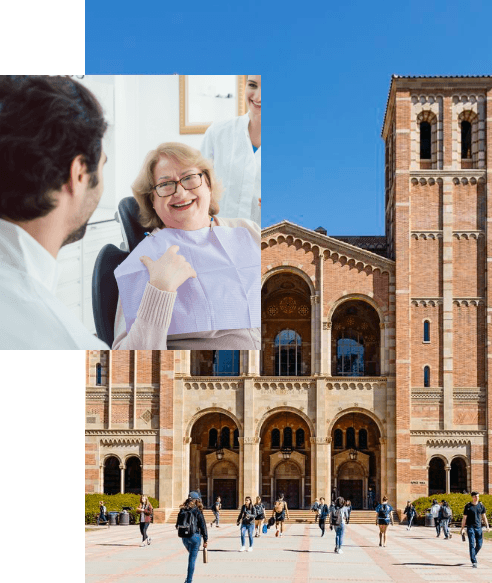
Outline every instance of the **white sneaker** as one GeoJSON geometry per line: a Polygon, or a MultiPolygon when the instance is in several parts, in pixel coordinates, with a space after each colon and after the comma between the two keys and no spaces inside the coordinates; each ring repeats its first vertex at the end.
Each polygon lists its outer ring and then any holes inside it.
{"type": "Polygon", "coordinates": [[[247,550],[249,552],[253,552],[253,547],[250,546],[247,550]]]}
{"type": "Polygon", "coordinates": [[[283,533],[280,533],[280,537],[284,536],[283,535],[283,533]]]}
{"type": "Polygon", "coordinates": [[[243,545],[239,550],[239,552],[242,552],[246,550],[246,549],[243,545]]]}
{"type": "Polygon", "coordinates": [[[147,542],[145,541],[144,541],[140,544],[140,548],[141,547],[147,546],[147,542]]]}
{"type": "Polygon", "coordinates": [[[340,549],[338,549],[338,554],[343,554],[343,551],[340,549]]]}
{"type": "Polygon", "coordinates": [[[150,545],[151,543],[151,538],[149,538],[151,537],[147,538],[147,545],[150,545]]]}

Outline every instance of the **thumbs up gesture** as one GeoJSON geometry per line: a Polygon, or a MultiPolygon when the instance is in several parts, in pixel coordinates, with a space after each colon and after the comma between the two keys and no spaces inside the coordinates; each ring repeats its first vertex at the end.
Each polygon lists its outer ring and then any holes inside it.
{"type": "Polygon", "coordinates": [[[149,271],[150,280],[150,284],[162,291],[175,292],[189,277],[196,278],[196,273],[192,267],[186,260],[184,256],[178,254],[179,246],[173,244],[160,258],[155,261],[146,256],[139,257],[141,261],[149,271]]]}

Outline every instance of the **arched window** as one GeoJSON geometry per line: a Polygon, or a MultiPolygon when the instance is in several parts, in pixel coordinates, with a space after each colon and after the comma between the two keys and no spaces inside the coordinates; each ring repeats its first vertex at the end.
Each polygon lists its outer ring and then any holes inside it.
{"type": "Polygon", "coordinates": [[[355,448],[356,446],[355,434],[355,430],[353,427],[349,427],[346,432],[346,448],[355,448]]]}
{"type": "Polygon", "coordinates": [[[424,121],[420,123],[420,159],[429,160],[431,159],[431,123],[424,121]]]}
{"type": "Polygon", "coordinates": [[[217,429],[213,428],[209,430],[209,434],[208,447],[212,449],[216,449],[218,442],[218,433],[217,429]]]}
{"type": "Polygon", "coordinates": [[[424,369],[424,387],[430,387],[430,368],[429,366],[425,366],[424,369]]]}
{"type": "Polygon", "coordinates": [[[239,376],[239,360],[240,350],[218,350],[214,351],[213,360],[213,376],[239,376]]]}
{"type": "Polygon", "coordinates": [[[334,449],[343,449],[343,433],[341,429],[336,429],[334,432],[334,449]]]}
{"type": "Polygon", "coordinates": [[[102,383],[102,367],[100,363],[97,363],[96,366],[96,385],[101,385],[102,383]]]}
{"type": "Polygon", "coordinates": [[[235,449],[239,448],[239,433],[238,429],[235,429],[233,435],[233,448],[235,449]]]}
{"type": "Polygon", "coordinates": [[[136,457],[132,457],[126,460],[125,477],[125,493],[129,493],[140,494],[142,491],[142,481],[141,464],[140,460],[136,457]]]}
{"type": "Polygon", "coordinates": [[[430,342],[430,322],[426,320],[425,322],[424,320],[424,326],[423,341],[426,342],[430,342]]]}
{"type": "Polygon", "coordinates": [[[352,376],[360,376],[364,375],[364,339],[360,334],[356,333],[356,338],[340,338],[337,343],[337,375],[352,376]]]}
{"type": "Polygon", "coordinates": [[[365,429],[360,429],[359,432],[359,449],[367,449],[368,447],[368,441],[367,430],[365,429]]]}
{"type": "Polygon", "coordinates": [[[466,492],[467,488],[467,469],[465,460],[461,458],[455,458],[451,461],[450,478],[450,492],[455,493],[462,493],[466,492]]]}
{"type": "Polygon", "coordinates": [[[221,431],[221,448],[229,449],[230,447],[230,428],[228,427],[223,427],[221,431]]]}
{"type": "Polygon", "coordinates": [[[110,456],[105,460],[104,467],[104,494],[116,494],[120,493],[120,487],[121,482],[120,475],[120,463],[118,459],[114,456],[110,456]]]}
{"type": "Polygon", "coordinates": [[[472,124],[468,121],[461,121],[461,159],[472,159],[472,124]]]}
{"type": "Polygon", "coordinates": [[[445,463],[441,458],[435,457],[430,460],[428,472],[428,495],[431,496],[435,494],[441,494],[446,492],[446,478],[445,463]]]}
{"type": "Polygon", "coordinates": [[[292,432],[292,428],[288,427],[285,427],[284,430],[283,435],[284,439],[283,444],[284,447],[292,447],[292,445],[293,439],[292,441],[293,436],[292,432]]]}
{"type": "Polygon", "coordinates": [[[302,449],[304,448],[305,440],[305,433],[303,429],[299,428],[296,432],[296,448],[298,449],[302,449]]]}
{"type": "Polygon", "coordinates": [[[274,448],[280,448],[280,432],[278,428],[276,428],[272,430],[271,435],[271,447],[274,448]]]}
{"type": "Polygon", "coordinates": [[[275,339],[275,373],[279,376],[292,376],[301,375],[301,336],[294,331],[286,329],[280,332],[275,339]]]}

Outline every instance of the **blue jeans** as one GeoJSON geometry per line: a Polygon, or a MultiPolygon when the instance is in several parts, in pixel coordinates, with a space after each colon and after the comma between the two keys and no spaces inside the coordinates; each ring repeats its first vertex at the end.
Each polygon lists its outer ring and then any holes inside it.
{"type": "Polygon", "coordinates": [[[434,519],[436,531],[438,537],[440,536],[441,528],[441,522],[438,517],[435,517],[434,519]]]}
{"type": "Polygon", "coordinates": [[[341,548],[341,547],[343,543],[343,539],[345,524],[343,523],[340,525],[335,527],[335,531],[336,535],[335,539],[336,545],[337,548],[341,548]]]}
{"type": "Polygon", "coordinates": [[[449,526],[450,518],[443,518],[441,521],[441,526],[443,530],[445,538],[449,538],[449,526]]]}
{"type": "Polygon", "coordinates": [[[212,524],[215,522],[218,527],[219,524],[219,519],[220,517],[219,512],[217,512],[213,511],[214,516],[215,518],[212,524]]]}
{"type": "Polygon", "coordinates": [[[182,538],[182,541],[189,553],[188,563],[188,567],[186,583],[192,583],[196,560],[198,554],[201,541],[201,537],[200,533],[196,533],[188,538],[182,538]]]}
{"type": "Polygon", "coordinates": [[[246,532],[248,532],[249,540],[249,546],[252,547],[253,545],[254,523],[249,525],[242,525],[241,528],[241,544],[244,548],[245,544],[245,538],[246,532]]]}
{"type": "Polygon", "coordinates": [[[469,546],[470,558],[472,563],[477,563],[477,555],[481,548],[483,543],[483,537],[482,528],[471,527],[467,527],[467,533],[469,542],[469,546]]]}

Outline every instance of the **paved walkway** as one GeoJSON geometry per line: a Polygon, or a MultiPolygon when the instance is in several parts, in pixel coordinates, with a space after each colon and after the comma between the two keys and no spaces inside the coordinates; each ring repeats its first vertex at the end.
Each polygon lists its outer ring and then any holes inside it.
{"type": "MultiPolygon", "coordinates": [[[[492,543],[486,540],[479,556],[479,569],[471,569],[467,545],[456,533],[451,540],[436,537],[434,528],[417,527],[408,532],[404,526],[389,527],[388,547],[379,548],[377,526],[361,525],[349,525],[346,530],[342,556],[334,553],[334,533],[328,530],[322,539],[317,525],[294,524],[287,527],[283,537],[275,538],[273,530],[255,541],[253,552],[238,553],[240,542],[236,525],[226,525],[209,530],[209,563],[204,565],[199,552],[193,583],[229,582],[240,583],[269,583],[274,582],[302,583],[328,581],[381,582],[401,581],[410,583],[471,581],[492,582],[492,543]]],[[[86,533],[86,583],[183,583],[186,574],[187,554],[173,526],[167,525],[150,525],[151,545],[141,548],[138,526],[118,526],[86,533]]]]}

